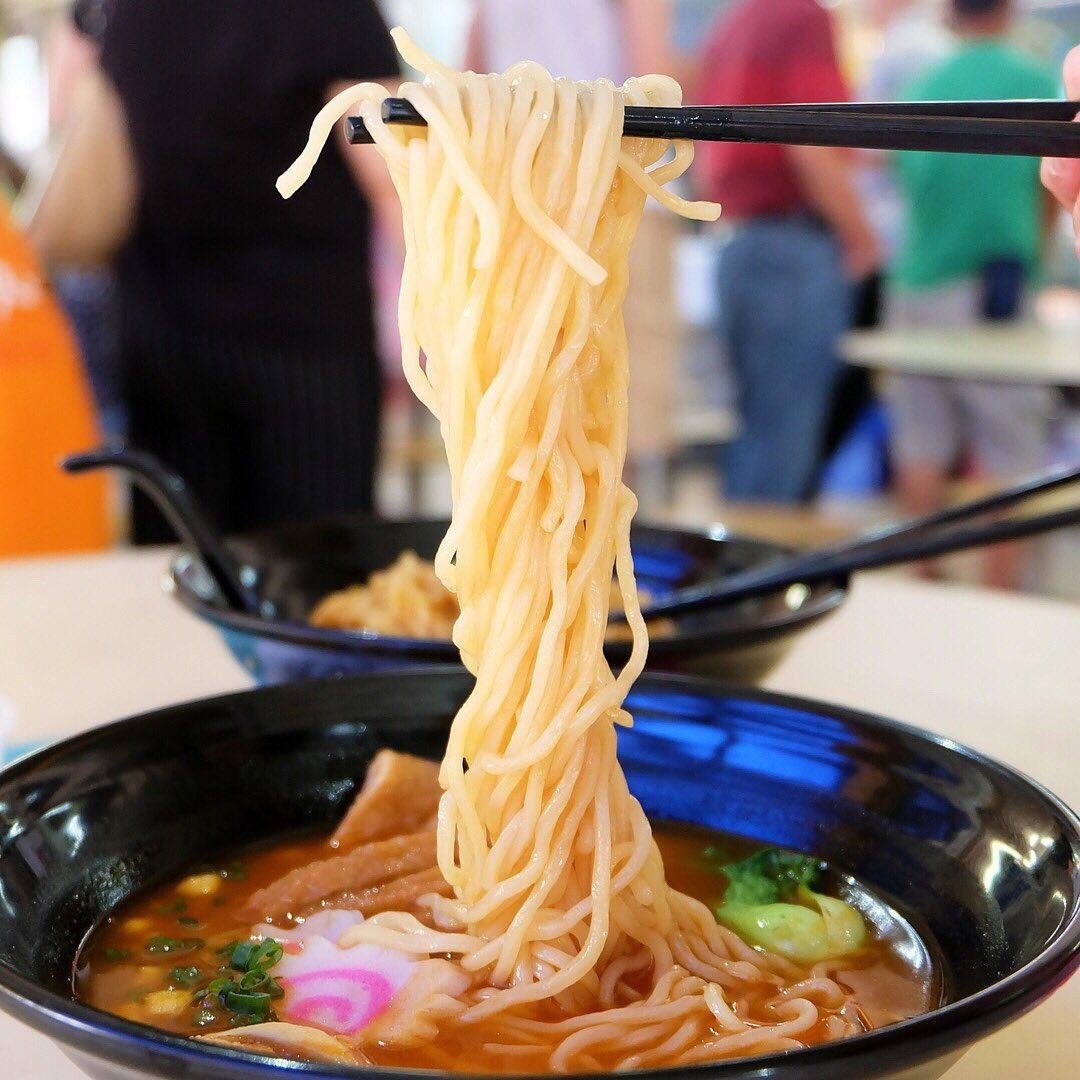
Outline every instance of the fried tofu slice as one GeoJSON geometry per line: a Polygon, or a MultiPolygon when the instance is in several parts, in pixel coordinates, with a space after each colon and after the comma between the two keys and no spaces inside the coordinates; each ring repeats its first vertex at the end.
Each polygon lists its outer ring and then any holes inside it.
{"type": "Polygon", "coordinates": [[[324,898],[348,891],[358,893],[373,886],[432,868],[436,861],[436,837],[432,824],[421,831],[361,845],[342,855],[315,861],[293,870],[276,881],[252,894],[245,905],[241,916],[254,921],[283,918],[310,909],[324,898]]]}
{"type": "Polygon", "coordinates": [[[346,850],[358,845],[417,830],[436,814],[442,791],[438,780],[439,766],[435,762],[383,748],[371,760],[363,785],[333,836],[340,848],[346,850]]]}

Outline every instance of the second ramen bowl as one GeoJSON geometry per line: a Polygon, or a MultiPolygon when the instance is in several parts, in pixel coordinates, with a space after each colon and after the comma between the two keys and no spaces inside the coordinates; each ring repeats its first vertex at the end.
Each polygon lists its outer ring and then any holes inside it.
{"type": "MultiPolygon", "coordinates": [[[[326,594],[367,580],[372,573],[391,564],[408,549],[430,560],[448,527],[444,519],[391,520],[355,515],[326,521],[279,527],[239,537],[232,542],[233,551],[246,568],[264,609],[257,616],[234,610],[224,603],[198,558],[188,547],[180,548],[171,565],[168,587],[189,610],[218,629],[237,660],[262,684],[456,662],[458,653],[452,642],[310,626],[306,619],[326,594]]],[[[650,633],[649,669],[699,674],[749,683],[758,682],[778,663],[801,632],[837,609],[845,600],[848,579],[842,577],[815,586],[797,585],[769,595],[681,615],[650,633]]],[[[635,523],[630,536],[639,586],[658,596],[681,585],[698,584],[775,561],[790,552],[774,543],[732,535],[721,525],[695,531],[635,523]]],[[[610,663],[620,666],[630,654],[629,642],[613,640],[605,648],[610,663]]]]}
{"type": "MultiPolygon", "coordinates": [[[[1006,766],[929,733],[845,709],[678,676],[646,675],[627,699],[636,725],[619,733],[619,752],[631,789],[652,818],[688,822],[819,855],[858,880],[909,919],[940,959],[946,1004],[923,1016],[858,1037],[794,1052],[640,1074],[654,1080],[817,1080],[940,1077],[971,1044],[1037,1004],[1068,977],[1080,960],[1080,822],[1058,799],[1006,766]]],[[[104,1080],[147,1076],[252,1080],[289,1076],[381,1080],[430,1074],[281,1062],[182,1039],[78,1004],[71,997],[73,960],[88,931],[125,899],[221,851],[306,830],[328,830],[348,805],[373,755],[383,746],[437,758],[445,746],[448,724],[472,683],[461,670],[439,669],[275,687],[186,704],[122,721],[37,752],[0,772],[0,1007],[48,1035],[90,1076],[104,1080]]]]}

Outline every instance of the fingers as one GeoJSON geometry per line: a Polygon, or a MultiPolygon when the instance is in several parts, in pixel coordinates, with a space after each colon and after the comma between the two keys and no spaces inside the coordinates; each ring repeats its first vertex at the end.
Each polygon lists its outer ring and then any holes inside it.
{"type": "MultiPolygon", "coordinates": [[[[1080,159],[1045,158],[1041,165],[1041,178],[1044,185],[1071,215],[1076,232],[1078,252],[1080,254],[1080,159]]],[[[1080,99],[1080,44],[1069,52],[1064,63],[1064,81],[1067,98],[1080,99]]]]}
{"type": "Polygon", "coordinates": [[[1044,158],[1041,165],[1041,178],[1044,185],[1067,210],[1072,210],[1080,193],[1080,159],[1054,158],[1044,158]]]}
{"type": "Polygon", "coordinates": [[[1071,99],[1080,98],[1080,44],[1071,49],[1064,63],[1064,78],[1067,97],[1071,99]]]}

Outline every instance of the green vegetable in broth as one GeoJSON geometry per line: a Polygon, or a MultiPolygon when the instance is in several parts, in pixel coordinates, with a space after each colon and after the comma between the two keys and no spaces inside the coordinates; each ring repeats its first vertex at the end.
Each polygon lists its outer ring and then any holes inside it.
{"type": "Polygon", "coordinates": [[[770,904],[790,898],[800,886],[808,886],[817,882],[824,867],[822,861],[800,854],[771,847],[760,850],[741,862],[722,866],[721,870],[729,882],[725,895],[725,903],[745,905],[752,904],[770,904]]]}
{"type": "Polygon", "coordinates": [[[721,905],[716,910],[717,919],[749,943],[799,962],[812,962],[827,957],[827,936],[822,916],[809,908],[789,902],[761,905],[721,905]]]}
{"type": "Polygon", "coordinates": [[[841,900],[804,889],[800,893],[808,900],[814,903],[819,909],[826,928],[828,957],[847,955],[857,952],[865,946],[868,937],[865,923],[860,912],[850,904],[841,900]]]}
{"type": "Polygon", "coordinates": [[[809,963],[854,953],[863,948],[867,940],[867,932],[861,914],[847,902],[814,892],[809,886],[817,882],[824,867],[818,859],[767,847],[737,864],[724,865],[721,869],[729,883],[722,902],[715,907],[716,919],[750,943],[776,953],[796,962],[809,963]]]}

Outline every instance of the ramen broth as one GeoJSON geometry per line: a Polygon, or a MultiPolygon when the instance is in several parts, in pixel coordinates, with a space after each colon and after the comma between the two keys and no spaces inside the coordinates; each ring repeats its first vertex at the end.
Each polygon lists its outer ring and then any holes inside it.
{"type": "MultiPolygon", "coordinates": [[[[331,840],[322,838],[284,843],[195,868],[183,878],[144,893],[118,909],[89,938],[75,965],[74,986],[76,998],[98,1009],[179,1035],[205,1035],[252,1022],[222,1007],[216,995],[204,993],[208,983],[230,977],[229,957],[237,942],[247,938],[254,922],[243,908],[252,894],[299,866],[337,854],[331,840]]],[[[841,895],[861,912],[870,932],[865,946],[855,955],[831,963],[829,969],[838,982],[858,991],[860,1028],[868,1030],[928,1011],[940,1002],[940,980],[923,941],[903,919],[860,886],[838,879],[821,884],[822,890],[841,895]]],[[[458,1026],[428,1044],[406,1048],[364,1045],[364,1055],[377,1065],[494,1073],[547,1071],[540,1053],[512,1052],[500,1044],[500,1018],[496,1017],[467,1026],[458,1026]]],[[[761,847],[746,840],[682,825],[660,824],[653,827],[670,885],[713,906],[725,893],[726,878],[716,870],[718,861],[737,862],[761,847]]],[[[769,1021],[764,1001],[775,989],[743,1004],[743,1021],[769,1021]]],[[[830,1038],[824,1018],[806,1041],[814,1044],[830,1038]]],[[[530,1014],[540,1018],[559,1019],[547,1002],[530,1014]]],[[[287,917],[276,920],[283,927],[296,926],[297,920],[287,917]]],[[[598,1059],[599,1069],[611,1064],[598,1059]]]]}

